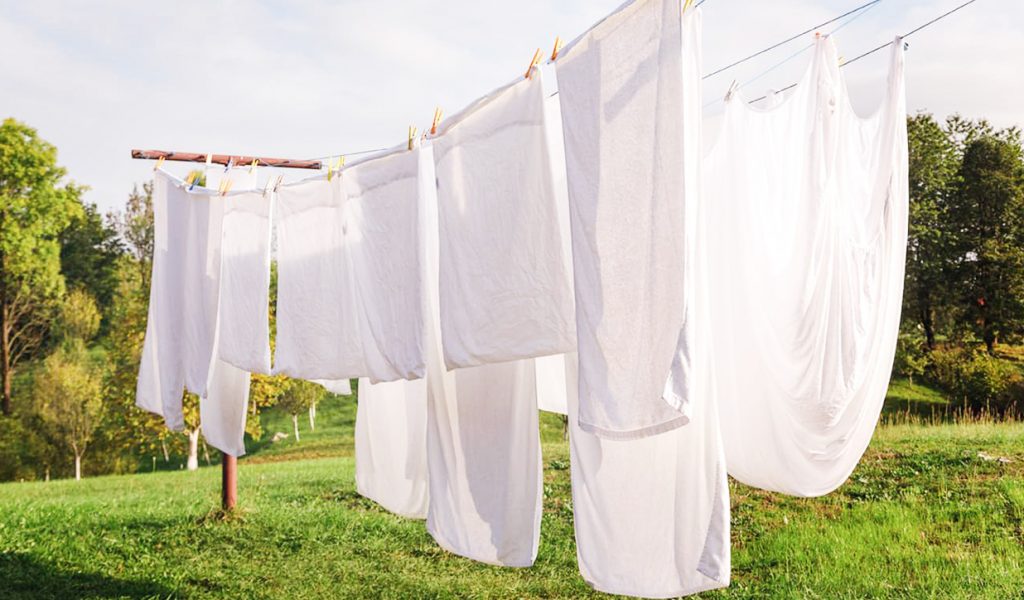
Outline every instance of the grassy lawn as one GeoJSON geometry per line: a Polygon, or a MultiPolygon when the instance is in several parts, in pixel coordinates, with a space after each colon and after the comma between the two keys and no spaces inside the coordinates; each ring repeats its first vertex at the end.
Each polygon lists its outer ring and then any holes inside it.
{"type": "MultiPolygon", "coordinates": [[[[223,520],[217,512],[219,469],[203,467],[198,473],[169,472],[44,483],[0,484],[0,598],[151,597],[308,598],[327,597],[470,597],[474,598],[599,597],[580,579],[575,562],[567,446],[562,440],[560,418],[544,416],[545,509],[539,558],[531,569],[500,569],[456,557],[437,548],[420,522],[394,517],[354,492],[352,449],[353,402],[347,400],[321,406],[317,431],[311,434],[304,418],[301,442],[260,443],[240,467],[240,514],[223,520]]],[[[849,482],[835,493],[820,499],[795,499],[732,484],[733,585],[729,590],[702,594],[704,598],[1024,597],[1024,424],[888,425],[878,429],[870,450],[849,482]]],[[[290,432],[288,416],[268,414],[264,423],[269,438],[275,431],[290,432]]]]}

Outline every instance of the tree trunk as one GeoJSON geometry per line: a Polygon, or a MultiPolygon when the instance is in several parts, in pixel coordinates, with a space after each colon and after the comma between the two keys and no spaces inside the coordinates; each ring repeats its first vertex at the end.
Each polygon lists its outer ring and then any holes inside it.
{"type": "Polygon", "coordinates": [[[311,432],[315,430],[316,408],[316,403],[311,403],[309,409],[309,418],[310,428],[311,432]]]}
{"type": "Polygon", "coordinates": [[[161,441],[161,448],[165,463],[169,462],[169,452],[166,444],[166,440],[161,437],[160,443],[161,441]]]}
{"type": "Polygon", "coordinates": [[[75,453],[74,459],[75,461],[75,480],[80,482],[81,478],[81,458],[82,458],[80,453],[75,453]]]}
{"type": "Polygon", "coordinates": [[[7,310],[5,298],[0,297],[0,379],[2,379],[2,412],[4,416],[10,416],[12,413],[12,392],[11,385],[12,376],[10,358],[10,330],[11,324],[7,322],[7,310]]]}
{"type": "Polygon", "coordinates": [[[45,467],[44,474],[44,481],[49,483],[50,479],[50,468],[48,465],[45,467]]]}
{"type": "Polygon", "coordinates": [[[189,440],[189,450],[187,462],[187,469],[190,471],[194,471],[198,469],[198,443],[200,431],[199,426],[196,429],[186,432],[189,440]]]}
{"type": "Polygon", "coordinates": [[[298,423],[298,417],[297,413],[292,415],[294,434],[296,442],[300,442],[300,437],[298,423]]]}
{"type": "Polygon", "coordinates": [[[934,327],[931,308],[930,307],[921,309],[921,323],[925,332],[927,348],[930,350],[934,349],[935,339],[934,327]]]}

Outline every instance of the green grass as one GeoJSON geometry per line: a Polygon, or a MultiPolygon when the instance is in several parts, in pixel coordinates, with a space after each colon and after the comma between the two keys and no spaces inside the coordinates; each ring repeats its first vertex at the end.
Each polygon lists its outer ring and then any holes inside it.
{"type": "MultiPolygon", "coordinates": [[[[302,439],[261,445],[240,464],[240,512],[226,518],[217,511],[219,480],[218,468],[65,481],[0,485],[0,598],[218,597],[235,598],[462,597],[483,598],[600,597],[580,579],[575,562],[567,447],[561,438],[561,419],[547,414],[543,420],[545,491],[541,546],[536,566],[529,569],[501,569],[458,558],[436,547],[421,522],[394,517],[354,492],[352,449],[353,402],[343,401],[321,406],[317,432],[310,434],[304,418],[302,439]]],[[[1024,598],[1024,424],[892,425],[881,427],[852,479],[832,495],[817,499],[790,498],[732,483],[733,585],[727,590],[702,594],[703,598],[930,598],[1024,598]],[[1009,463],[981,458],[978,453],[1012,459],[1009,463]]],[[[268,437],[276,431],[291,432],[288,416],[269,413],[264,420],[268,437]]]]}

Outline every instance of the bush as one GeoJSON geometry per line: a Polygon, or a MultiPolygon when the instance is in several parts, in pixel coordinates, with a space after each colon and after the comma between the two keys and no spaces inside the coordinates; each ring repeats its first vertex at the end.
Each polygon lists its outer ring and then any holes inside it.
{"type": "Polygon", "coordinates": [[[907,378],[912,386],[914,377],[923,375],[930,364],[929,356],[923,339],[916,335],[901,333],[898,339],[893,367],[893,373],[907,378]]]}
{"type": "Polygon", "coordinates": [[[976,414],[984,412],[1002,416],[1008,413],[1019,415],[1024,404],[1024,375],[1013,362],[992,356],[977,348],[949,348],[933,350],[931,359],[933,375],[937,384],[953,395],[954,402],[976,414]]]}

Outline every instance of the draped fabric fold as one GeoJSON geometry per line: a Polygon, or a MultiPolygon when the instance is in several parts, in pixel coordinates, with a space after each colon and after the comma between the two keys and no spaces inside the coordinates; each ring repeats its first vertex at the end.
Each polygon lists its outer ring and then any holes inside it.
{"type": "Polygon", "coordinates": [[[579,427],[603,438],[623,440],[642,438],[683,426],[688,421],[685,411],[691,395],[681,381],[680,395],[663,395],[671,365],[682,340],[684,371],[691,371],[692,285],[688,281],[693,252],[695,220],[700,118],[700,12],[682,13],[681,0],[639,0],[625,5],[561,51],[556,62],[570,203],[579,367],[579,427]]]}
{"type": "Polygon", "coordinates": [[[748,485],[800,496],[818,496],[832,491],[848,477],[869,443],[883,403],[891,371],[901,311],[908,214],[908,175],[902,40],[894,44],[885,98],[876,113],[863,119],[853,112],[832,39],[822,38],[816,42],[812,64],[791,95],[773,108],[755,110],[737,95],[728,103],[719,139],[704,163],[704,189],[711,230],[730,233],[711,237],[705,251],[709,260],[715,374],[720,405],[722,431],[729,473],[748,485]]]}

